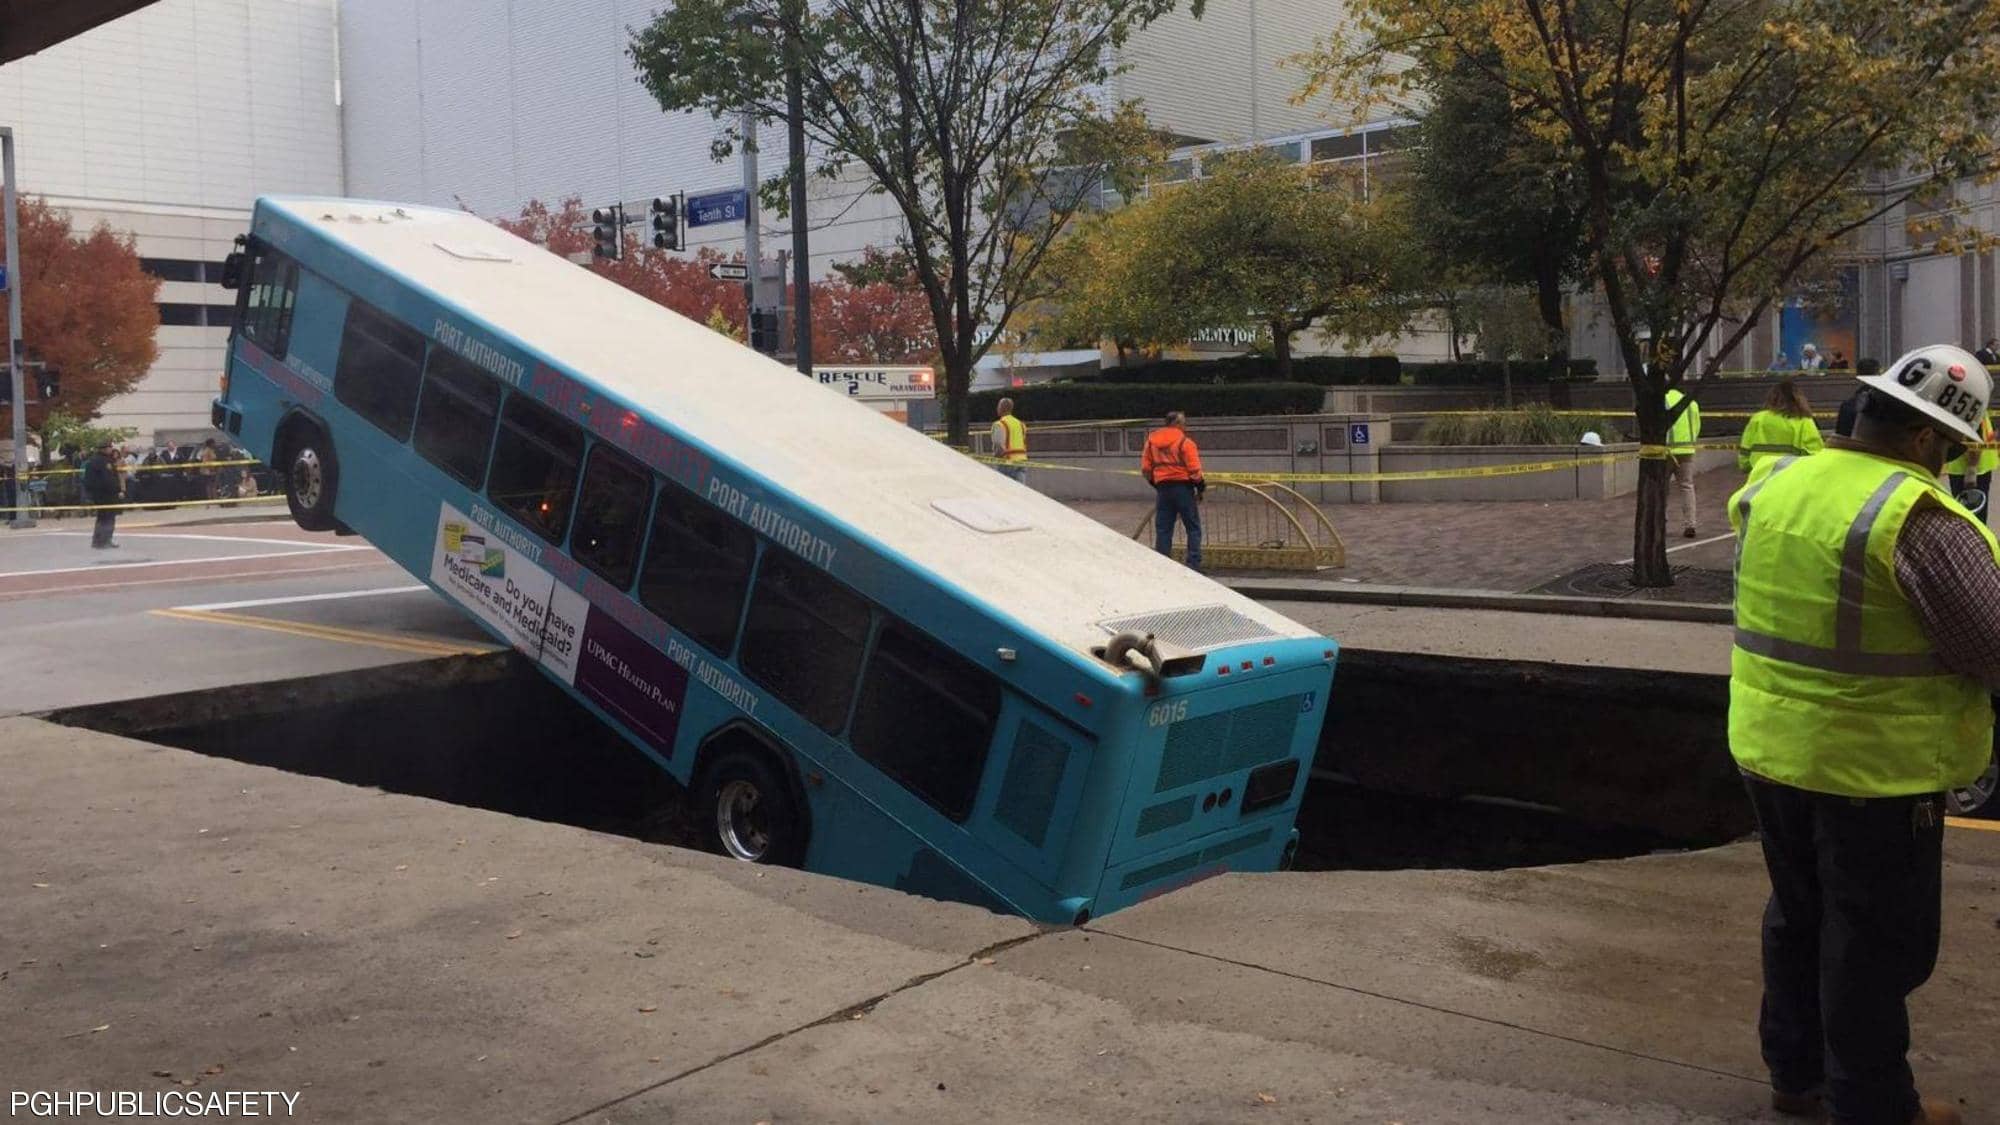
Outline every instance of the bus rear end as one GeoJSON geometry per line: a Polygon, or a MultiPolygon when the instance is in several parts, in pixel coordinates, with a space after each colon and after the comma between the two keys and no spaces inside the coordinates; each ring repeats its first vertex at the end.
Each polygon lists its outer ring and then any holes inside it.
{"type": "Polygon", "coordinates": [[[1119,741],[1133,747],[1128,784],[1096,902],[1099,915],[1227,871],[1271,871],[1287,866],[1296,847],[1295,823],[1327,708],[1338,647],[1330,639],[1274,639],[1213,650],[1201,656],[1199,668],[1168,675],[1136,715],[1135,729],[1119,741]]]}

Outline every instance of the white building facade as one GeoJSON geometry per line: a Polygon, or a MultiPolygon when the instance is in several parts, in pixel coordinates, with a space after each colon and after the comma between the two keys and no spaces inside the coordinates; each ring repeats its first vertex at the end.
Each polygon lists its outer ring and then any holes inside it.
{"type": "Polygon", "coordinates": [[[145,8],[0,69],[0,121],[16,131],[18,187],[68,212],[79,232],[101,223],[132,236],[146,268],[161,279],[159,359],[138,389],[105,404],[104,423],[136,427],[142,440],[203,434],[222,364],[232,295],[218,285],[220,263],[247,224],[254,196],[271,192],[342,194],[343,178],[338,104],[335,0],[161,0],[145,8]]]}

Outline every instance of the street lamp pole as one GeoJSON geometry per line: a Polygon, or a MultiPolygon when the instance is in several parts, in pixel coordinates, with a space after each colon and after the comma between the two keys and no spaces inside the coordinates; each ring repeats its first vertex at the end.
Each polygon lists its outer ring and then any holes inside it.
{"type": "Polygon", "coordinates": [[[9,323],[7,361],[11,392],[12,448],[14,495],[11,527],[21,529],[33,527],[36,522],[25,513],[29,466],[26,451],[26,394],[21,342],[21,296],[22,281],[19,265],[14,136],[11,127],[0,127],[0,176],[4,176],[4,191],[0,204],[4,209],[4,239],[9,323]]]}
{"type": "Polygon", "coordinates": [[[799,31],[804,15],[801,0],[790,0],[788,14],[792,25],[787,40],[787,110],[794,305],[793,327],[796,369],[802,374],[810,376],[813,370],[813,361],[809,235],[806,193],[805,147],[799,31]]]}

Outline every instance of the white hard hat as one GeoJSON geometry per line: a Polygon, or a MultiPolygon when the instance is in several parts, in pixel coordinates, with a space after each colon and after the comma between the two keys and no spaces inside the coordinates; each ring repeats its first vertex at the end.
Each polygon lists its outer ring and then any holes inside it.
{"type": "Polygon", "coordinates": [[[1579,440],[1579,444],[1601,447],[1603,443],[1599,434],[1594,431],[1587,431],[1580,436],[1579,440]]]}
{"type": "Polygon", "coordinates": [[[1859,381],[1917,410],[1944,429],[1968,442],[1980,441],[1979,425],[1986,415],[1992,396],[1992,378],[1985,365],[1961,348],[1950,345],[1930,345],[1906,353],[1881,374],[1860,377],[1859,381]]]}

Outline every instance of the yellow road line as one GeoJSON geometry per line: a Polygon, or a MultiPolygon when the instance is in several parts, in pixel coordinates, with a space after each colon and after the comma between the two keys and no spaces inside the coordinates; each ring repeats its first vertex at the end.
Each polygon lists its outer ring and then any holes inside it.
{"type": "Polygon", "coordinates": [[[1986,820],[1949,816],[1945,818],[1946,824],[1952,827],[1992,832],[2000,832],[2000,821],[1986,820]]]}
{"type": "Polygon", "coordinates": [[[250,615],[186,609],[157,609],[150,612],[155,615],[199,622],[221,624],[264,630],[335,642],[372,646],[416,655],[445,656],[496,651],[495,647],[436,641],[381,632],[287,621],[250,615]]]}

